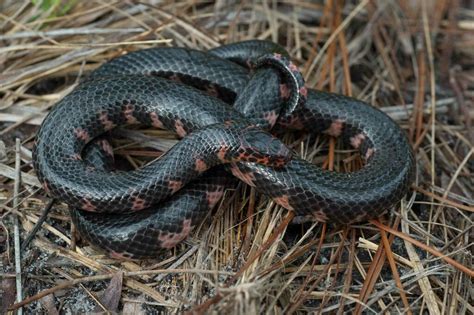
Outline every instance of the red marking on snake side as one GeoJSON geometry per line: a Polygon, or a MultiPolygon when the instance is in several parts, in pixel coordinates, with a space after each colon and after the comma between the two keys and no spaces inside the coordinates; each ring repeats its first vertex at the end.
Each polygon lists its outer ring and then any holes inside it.
{"type": "Polygon", "coordinates": [[[206,198],[208,202],[209,208],[212,208],[216,205],[223,195],[224,191],[224,187],[223,186],[219,186],[218,185],[217,190],[210,192],[206,192],[206,198]]]}
{"type": "Polygon", "coordinates": [[[291,128],[296,130],[300,130],[304,129],[304,126],[302,122],[298,117],[292,116],[288,119],[289,118],[280,119],[279,124],[280,126],[285,127],[291,127],[291,128]]]}
{"type": "Polygon", "coordinates": [[[102,151],[111,157],[113,157],[114,156],[113,149],[109,142],[105,140],[101,140],[99,143],[101,147],[102,151]]]}
{"type": "Polygon", "coordinates": [[[290,89],[289,89],[287,84],[280,84],[280,97],[285,100],[289,98],[290,94],[290,89]]]}
{"type": "Polygon", "coordinates": [[[84,211],[96,212],[96,206],[93,205],[89,199],[83,198],[82,201],[83,201],[83,205],[82,205],[81,209],[86,210],[84,211]]]}
{"type": "Polygon", "coordinates": [[[299,89],[299,93],[305,97],[306,99],[307,97],[308,91],[306,87],[302,86],[304,87],[302,87],[299,89]]]}
{"type": "Polygon", "coordinates": [[[336,119],[336,120],[332,122],[330,126],[325,132],[326,133],[334,137],[339,137],[342,133],[344,126],[345,122],[344,121],[340,119],[336,119]]]}
{"type": "Polygon", "coordinates": [[[163,124],[159,118],[158,114],[154,112],[152,112],[149,114],[152,122],[152,125],[157,128],[163,129],[164,125],[163,124]]]}
{"type": "Polygon", "coordinates": [[[312,213],[312,214],[316,221],[322,222],[326,222],[328,219],[327,215],[321,210],[319,210],[312,213]]]}
{"type": "Polygon", "coordinates": [[[161,247],[168,249],[172,248],[174,247],[188,236],[192,228],[190,219],[187,219],[183,221],[182,228],[181,232],[175,233],[166,233],[160,232],[160,234],[158,237],[161,243],[161,247]]]}
{"type": "Polygon", "coordinates": [[[299,70],[298,68],[294,63],[290,62],[289,67],[289,69],[293,72],[298,72],[299,70]]]}
{"type": "Polygon", "coordinates": [[[274,126],[278,118],[278,114],[274,111],[269,111],[271,112],[266,112],[263,117],[270,125],[270,126],[274,126]]]}
{"type": "Polygon", "coordinates": [[[365,154],[365,160],[368,161],[373,155],[375,151],[375,149],[373,148],[368,148],[365,154]]]}
{"type": "Polygon", "coordinates": [[[125,118],[127,122],[127,124],[133,124],[138,122],[138,120],[134,117],[133,112],[134,114],[134,106],[130,104],[126,104],[128,105],[125,105],[123,112],[125,118]]]}
{"type": "Polygon", "coordinates": [[[50,193],[50,189],[48,184],[45,180],[45,182],[43,182],[43,188],[45,192],[49,195],[50,193]]]}
{"type": "Polygon", "coordinates": [[[108,114],[106,111],[103,111],[99,113],[99,120],[103,126],[106,131],[113,129],[116,125],[109,119],[108,114]]]}
{"type": "Polygon", "coordinates": [[[132,210],[135,211],[141,210],[145,208],[146,206],[146,201],[143,199],[138,197],[134,197],[132,206],[132,210]]]}
{"type": "Polygon", "coordinates": [[[217,156],[221,162],[227,162],[226,155],[229,149],[229,147],[225,145],[221,145],[221,149],[220,147],[218,154],[217,152],[217,156]]]}
{"type": "Polygon", "coordinates": [[[80,154],[73,154],[72,156],[71,154],[71,159],[74,160],[82,160],[82,156],[81,158],[80,154]]]}
{"type": "Polygon", "coordinates": [[[169,180],[168,188],[172,191],[173,194],[179,190],[183,185],[184,184],[180,181],[169,180]]]}
{"type": "Polygon", "coordinates": [[[288,210],[293,211],[294,209],[290,204],[288,195],[284,195],[279,197],[273,198],[273,199],[276,203],[288,210]]]}
{"type": "Polygon", "coordinates": [[[207,170],[208,168],[204,160],[197,158],[195,161],[195,170],[199,173],[201,173],[207,170]]]}
{"type": "Polygon", "coordinates": [[[255,178],[254,174],[252,173],[245,173],[240,170],[235,164],[232,164],[231,169],[232,174],[239,179],[244,182],[248,185],[252,187],[253,187],[257,186],[254,184],[255,178]]]}
{"type": "Polygon", "coordinates": [[[85,142],[88,142],[90,138],[90,137],[87,131],[81,128],[77,128],[73,130],[76,137],[77,138],[85,142]]]}
{"type": "Polygon", "coordinates": [[[355,149],[359,148],[362,143],[365,139],[366,138],[364,134],[360,133],[359,133],[354,136],[350,138],[350,143],[355,149]]]}
{"type": "Polygon", "coordinates": [[[178,119],[177,119],[175,123],[175,130],[180,137],[185,137],[187,133],[184,128],[184,125],[182,121],[178,119]]]}

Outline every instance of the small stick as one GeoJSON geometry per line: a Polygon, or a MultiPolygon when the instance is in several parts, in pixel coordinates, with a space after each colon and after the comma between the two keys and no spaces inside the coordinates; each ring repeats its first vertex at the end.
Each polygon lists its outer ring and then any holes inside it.
{"type": "Polygon", "coordinates": [[[465,266],[451,258],[447,256],[433,248],[421,242],[416,240],[402,232],[400,232],[384,225],[375,220],[371,220],[369,221],[380,229],[386,232],[393,234],[398,237],[418,247],[443,260],[450,265],[458,270],[462,272],[470,277],[474,277],[474,270],[470,269],[471,268],[465,266]]]}
{"type": "MultiPolygon", "coordinates": [[[[21,262],[20,237],[19,222],[19,216],[18,214],[14,216],[14,239],[15,261],[16,288],[16,302],[18,303],[22,301],[22,285],[21,262]]],[[[14,194],[13,205],[15,209],[18,209],[19,198],[18,197],[20,188],[21,176],[21,168],[20,148],[21,144],[19,138],[16,138],[15,149],[15,171],[14,194]]],[[[22,315],[22,308],[19,308],[17,314],[22,315]]]]}
{"type": "Polygon", "coordinates": [[[82,35],[94,35],[99,34],[122,33],[137,33],[146,31],[142,28],[94,28],[78,27],[80,28],[75,28],[59,29],[47,31],[26,31],[5,35],[0,35],[0,40],[9,40],[25,38],[34,37],[55,37],[59,36],[82,35]]]}
{"type": "Polygon", "coordinates": [[[24,252],[27,248],[29,244],[39,230],[46,219],[52,207],[56,201],[56,199],[51,199],[43,210],[42,214],[41,215],[33,228],[24,241],[21,247],[21,251],[24,252]]]}

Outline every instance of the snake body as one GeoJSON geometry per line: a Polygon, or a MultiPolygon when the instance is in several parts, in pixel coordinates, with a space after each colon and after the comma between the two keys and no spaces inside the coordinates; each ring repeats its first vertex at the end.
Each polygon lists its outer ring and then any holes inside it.
{"type": "MultiPolygon", "coordinates": [[[[182,48],[154,48],[130,53],[104,64],[87,80],[57,104],[44,121],[38,134],[34,151],[34,165],[40,180],[49,194],[70,204],[73,219],[84,238],[120,257],[143,258],[156,256],[161,250],[173,247],[187,236],[192,228],[199,223],[205,213],[217,203],[231,178],[218,164],[226,163],[225,168],[235,176],[284,207],[301,215],[308,215],[318,220],[346,224],[377,216],[392,207],[404,196],[414,176],[414,157],[405,135],[395,122],[382,112],[367,104],[350,97],[308,89],[303,85],[296,67],[288,60],[286,51],[274,43],[263,41],[249,41],[219,47],[208,52],[182,48]],[[93,161],[94,154],[84,154],[84,149],[93,139],[118,125],[137,123],[173,130],[185,138],[157,161],[133,172],[108,171],[93,161]],[[279,129],[293,129],[339,136],[348,144],[359,150],[366,163],[362,170],[350,173],[339,173],[323,170],[294,155],[277,139],[263,130],[273,126],[279,129]]],[[[105,158],[108,153],[95,153],[105,158]]],[[[111,152],[103,144],[104,152],[111,152]]]]}

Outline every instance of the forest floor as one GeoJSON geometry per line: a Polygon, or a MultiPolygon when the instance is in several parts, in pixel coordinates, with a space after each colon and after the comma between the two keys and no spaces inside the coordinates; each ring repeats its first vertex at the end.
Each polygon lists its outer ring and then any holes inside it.
{"type": "MultiPolygon", "coordinates": [[[[0,3],[0,270],[1,312],[22,308],[24,313],[177,313],[183,312],[248,314],[269,313],[383,313],[474,314],[472,279],[473,274],[474,148],[474,8],[460,0],[418,1],[327,1],[316,4],[312,1],[159,1],[53,0],[7,1],[0,3]],[[185,241],[155,260],[123,261],[112,259],[80,238],[71,226],[66,204],[56,203],[26,249],[22,245],[50,200],[36,178],[32,163],[32,149],[36,132],[49,110],[93,70],[106,61],[131,51],[160,46],[178,46],[206,50],[224,44],[250,39],[271,40],[284,46],[304,74],[308,87],[353,96],[383,110],[395,120],[407,134],[416,156],[417,169],[416,178],[407,195],[390,214],[364,223],[343,227],[320,223],[295,224],[292,220],[294,215],[242,183],[226,192],[220,204],[185,241]],[[23,301],[16,300],[18,291],[23,301]]],[[[301,155],[318,166],[338,171],[354,171],[362,166],[358,152],[345,148],[340,140],[325,136],[299,135],[285,138],[301,155]]],[[[113,142],[115,154],[137,165],[142,165],[161,153],[134,140],[126,131],[113,142]]],[[[145,129],[140,136],[150,139],[159,135],[174,139],[169,132],[145,129]]]]}

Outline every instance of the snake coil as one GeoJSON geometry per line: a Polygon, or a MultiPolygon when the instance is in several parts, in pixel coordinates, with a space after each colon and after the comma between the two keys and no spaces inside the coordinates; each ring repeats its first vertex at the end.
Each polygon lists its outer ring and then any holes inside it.
{"type": "Polygon", "coordinates": [[[184,239],[218,201],[232,178],[224,169],[287,209],[318,220],[346,224],[377,216],[394,206],[405,195],[414,175],[414,157],[405,135],[395,122],[382,112],[356,99],[306,88],[301,75],[283,48],[271,42],[254,40],[227,45],[205,52],[182,48],[156,48],[132,52],[104,64],[53,108],[44,121],[37,136],[33,159],[38,177],[50,195],[67,203],[70,207],[73,220],[81,234],[91,242],[122,258],[146,258],[156,256],[161,250],[171,248],[184,239]],[[137,170],[129,172],[109,170],[107,161],[114,157],[106,140],[96,138],[117,126],[135,123],[173,130],[183,139],[157,161],[137,170]],[[367,165],[360,170],[352,173],[337,173],[323,170],[291,153],[284,144],[264,130],[274,127],[280,129],[295,129],[341,137],[346,143],[359,150],[367,165]]]}

